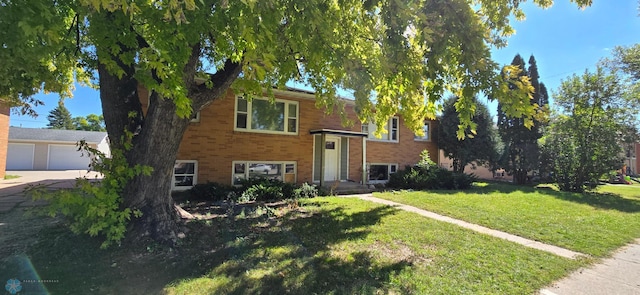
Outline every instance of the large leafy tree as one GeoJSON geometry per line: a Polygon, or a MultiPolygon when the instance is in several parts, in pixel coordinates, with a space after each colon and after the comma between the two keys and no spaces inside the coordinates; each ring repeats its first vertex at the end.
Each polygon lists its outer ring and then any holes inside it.
{"type": "Polygon", "coordinates": [[[52,110],[51,110],[47,118],[49,122],[47,126],[52,129],[64,129],[71,130],[75,129],[73,123],[71,115],[69,111],[64,104],[64,100],[60,99],[57,106],[52,110]]]}
{"type": "Polygon", "coordinates": [[[453,167],[453,172],[463,173],[466,166],[474,162],[483,165],[496,158],[495,132],[493,127],[493,123],[488,108],[483,104],[474,98],[474,103],[476,107],[472,120],[476,125],[476,129],[472,131],[469,127],[465,131],[465,138],[461,141],[457,136],[460,124],[460,120],[455,105],[459,98],[452,96],[445,101],[442,113],[439,117],[438,146],[443,150],[444,155],[452,159],[453,167]]]}
{"type": "MultiPolygon", "coordinates": [[[[510,116],[504,109],[504,104],[498,103],[498,120],[497,124],[500,136],[504,143],[504,148],[501,162],[506,171],[512,175],[515,183],[520,184],[526,183],[528,179],[527,176],[530,171],[540,168],[540,152],[538,144],[538,139],[542,137],[542,128],[545,123],[548,112],[548,96],[545,85],[539,82],[539,75],[536,62],[533,56],[529,59],[529,70],[527,70],[524,59],[518,54],[514,58],[511,64],[520,70],[518,74],[521,79],[530,82],[532,89],[532,98],[526,103],[537,111],[537,115],[532,122],[528,122],[522,118],[510,116]]],[[[518,89],[517,85],[511,85],[511,89],[518,89]]]]}
{"type": "MultiPolygon", "coordinates": [[[[603,63],[616,72],[624,85],[626,98],[634,103],[640,103],[640,43],[626,47],[620,46],[614,48],[612,57],[604,60],[603,63]]],[[[623,123],[626,127],[621,133],[621,143],[627,155],[631,155],[635,143],[640,141],[639,126],[636,117],[625,117],[623,123]]]]}
{"type": "Polygon", "coordinates": [[[636,83],[640,81],[640,42],[631,46],[626,47],[622,46],[618,46],[614,48],[613,54],[612,58],[607,60],[614,68],[622,70],[625,74],[629,75],[633,82],[636,83]]]}
{"type": "Polygon", "coordinates": [[[640,42],[631,46],[626,47],[622,46],[618,46],[613,49],[613,57],[603,60],[603,64],[616,72],[618,76],[626,86],[625,93],[631,101],[640,101],[640,42]]]}
{"type": "MultiPolygon", "coordinates": [[[[514,32],[509,23],[510,15],[522,20],[521,0],[432,1],[364,0],[329,1],[323,0],[296,1],[284,0],[254,1],[200,0],[129,1],[117,0],[4,0],[0,8],[0,92],[6,103],[25,107],[31,96],[43,90],[69,95],[74,79],[87,82],[91,77],[99,85],[104,117],[113,150],[121,150],[129,165],[151,166],[152,174],[135,176],[123,189],[123,205],[143,213],[131,229],[132,234],[148,234],[160,241],[174,241],[177,230],[177,217],[169,194],[172,171],[178,147],[190,120],[190,113],[201,109],[222,96],[231,86],[250,95],[271,95],[272,86],[281,87],[290,80],[306,83],[315,90],[318,106],[331,110],[340,105],[335,95],[337,88],[352,89],[361,120],[372,119],[381,127],[393,113],[401,113],[410,127],[419,131],[425,117],[435,118],[436,103],[443,91],[449,90],[461,98],[457,106],[463,128],[476,126],[471,122],[474,95],[481,91],[489,92],[501,101],[506,113],[525,117],[530,123],[535,110],[517,103],[527,99],[528,84],[518,80],[515,69],[507,67],[500,76],[496,64],[490,59],[489,44],[504,45],[506,36],[514,32]],[[148,111],[144,114],[138,96],[139,85],[150,91],[148,111]],[[521,86],[519,91],[509,91],[505,79],[521,86]]],[[[533,0],[540,6],[551,5],[549,0],[533,0]]],[[[591,0],[571,0],[583,6],[591,4],[591,0]]]]}
{"type": "Polygon", "coordinates": [[[93,131],[106,131],[106,128],[104,126],[104,119],[103,115],[91,114],[83,117],[83,116],[74,117],[72,120],[73,122],[74,129],[78,130],[93,131]]]}
{"type": "Polygon", "coordinates": [[[638,103],[625,94],[624,85],[616,75],[608,72],[602,67],[598,66],[595,72],[586,72],[580,76],[574,75],[563,82],[554,97],[560,112],[554,117],[549,131],[543,141],[546,149],[553,160],[554,176],[561,190],[580,192],[595,187],[600,176],[608,171],[622,168],[622,151],[621,138],[628,129],[629,118],[633,118],[637,115],[638,103]]]}

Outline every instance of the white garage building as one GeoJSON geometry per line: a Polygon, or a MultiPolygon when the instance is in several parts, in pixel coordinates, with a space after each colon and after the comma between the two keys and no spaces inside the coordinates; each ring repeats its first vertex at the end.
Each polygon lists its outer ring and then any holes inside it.
{"type": "Polygon", "coordinates": [[[7,159],[5,170],[85,170],[89,168],[91,158],[79,151],[76,144],[81,140],[85,140],[88,145],[101,151],[109,157],[110,153],[107,136],[106,132],[83,131],[50,129],[45,129],[10,127],[9,132],[7,159]]]}

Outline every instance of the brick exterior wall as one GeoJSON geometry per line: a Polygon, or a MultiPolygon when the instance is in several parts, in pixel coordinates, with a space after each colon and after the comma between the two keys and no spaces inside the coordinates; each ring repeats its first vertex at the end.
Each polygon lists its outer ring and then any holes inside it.
{"type": "Polygon", "coordinates": [[[433,141],[415,141],[413,132],[405,126],[402,117],[400,117],[399,140],[397,143],[393,142],[384,142],[372,140],[367,140],[367,163],[378,163],[399,164],[398,169],[404,169],[405,166],[416,164],[420,159],[420,154],[424,149],[428,150],[430,157],[434,162],[438,163],[438,151],[437,146],[434,140],[437,136],[436,132],[438,127],[436,121],[431,121],[430,131],[431,131],[430,137],[433,141]]]}
{"type": "MultiPolygon", "coordinates": [[[[232,184],[233,161],[294,161],[297,165],[297,183],[313,182],[314,136],[310,134],[310,130],[319,129],[334,129],[360,132],[361,126],[356,116],[352,105],[347,105],[348,116],[354,123],[352,127],[343,127],[338,113],[328,114],[316,108],[313,95],[286,91],[277,93],[275,98],[299,102],[298,122],[298,134],[292,135],[257,133],[257,132],[234,131],[235,96],[230,90],[225,97],[214,102],[200,112],[200,121],[191,123],[182,140],[177,157],[178,160],[196,160],[198,164],[197,183],[204,183],[210,181],[225,184],[232,184]]],[[[428,149],[433,160],[437,162],[437,145],[433,142],[415,141],[413,135],[400,118],[399,143],[391,143],[367,141],[367,162],[398,164],[400,169],[418,162],[420,152],[424,149],[428,149]]],[[[349,180],[358,181],[362,179],[362,138],[350,137],[349,142],[349,180]]],[[[141,100],[146,104],[146,91],[141,92],[141,100]]],[[[432,121],[430,129],[437,130],[437,125],[432,121]]],[[[437,138],[433,131],[430,138],[437,138]]]]}
{"type": "Polygon", "coordinates": [[[0,179],[4,179],[6,172],[6,165],[8,146],[9,121],[10,117],[10,107],[0,106],[0,179]]]}

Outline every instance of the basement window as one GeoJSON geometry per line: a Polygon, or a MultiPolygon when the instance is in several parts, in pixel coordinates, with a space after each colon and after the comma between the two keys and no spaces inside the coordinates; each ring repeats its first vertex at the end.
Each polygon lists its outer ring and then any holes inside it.
{"type": "Polygon", "coordinates": [[[233,161],[233,179],[232,181],[234,185],[239,185],[243,179],[260,178],[264,178],[282,181],[292,183],[296,182],[296,162],[258,161],[233,161]]]}
{"type": "Polygon", "coordinates": [[[379,163],[374,164],[370,164],[368,171],[368,183],[384,183],[388,181],[390,174],[396,173],[398,165],[397,164],[379,163]]]}
{"type": "Polygon", "coordinates": [[[193,187],[197,182],[197,161],[193,160],[177,160],[174,166],[173,180],[172,185],[172,190],[187,190],[193,187]]]}

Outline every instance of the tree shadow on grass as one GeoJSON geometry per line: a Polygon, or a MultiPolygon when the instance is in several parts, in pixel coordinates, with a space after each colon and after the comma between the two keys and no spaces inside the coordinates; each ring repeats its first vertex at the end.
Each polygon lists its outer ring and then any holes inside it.
{"type": "Polygon", "coordinates": [[[551,196],[558,199],[588,205],[598,209],[613,210],[630,213],[640,212],[640,200],[628,199],[617,194],[597,192],[575,193],[558,191],[548,187],[538,187],[524,186],[507,183],[503,183],[489,182],[488,185],[480,187],[477,186],[468,190],[448,190],[428,191],[443,195],[451,195],[463,193],[476,194],[483,195],[502,194],[521,193],[525,194],[530,193],[538,193],[544,195],[551,196]]]}
{"type": "Polygon", "coordinates": [[[628,213],[640,212],[640,201],[631,199],[625,198],[617,194],[598,192],[592,192],[578,193],[558,191],[548,187],[523,187],[519,190],[516,190],[517,185],[506,185],[495,185],[497,192],[509,193],[514,191],[531,192],[537,192],[541,194],[551,196],[558,199],[587,205],[600,209],[611,210],[615,210],[628,213]]]}
{"type": "Polygon", "coordinates": [[[531,193],[536,192],[540,194],[551,196],[558,199],[588,205],[596,208],[608,210],[615,210],[628,213],[640,212],[640,201],[631,199],[625,198],[617,194],[610,193],[596,192],[575,193],[559,191],[549,187],[537,187],[520,186],[509,184],[491,184],[483,188],[488,193],[498,192],[499,193],[509,193],[516,192],[531,193]]]}
{"type": "MultiPolygon", "coordinates": [[[[360,249],[337,250],[331,255],[331,248],[340,242],[364,239],[370,232],[370,227],[389,214],[394,214],[398,210],[388,207],[377,207],[367,211],[349,213],[340,207],[313,212],[301,211],[291,211],[285,215],[277,225],[268,227],[249,227],[250,231],[261,233],[235,242],[233,246],[225,248],[227,259],[204,276],[210,280],[208,286],[216,286],[206,292],[216,294],[303,294],[307,293],[362,294],[375,294],[386,288],[385,283],[389,282],[390,276],[411,265],[410,261],[382,262],[373,258],[372,252],[360,249]]],[[[185,290],[199,283],[197,278],[176,283],[174,287],[178,290],[185,290]]]]}
{"type": "MultiPolygon", "coordinates": [[[[83,235],[74,235],[60,224],[32,234],[37,235],[39,239],[27,252],[28,263],[37,277],[24,279],[49,279],[57,282],[44,285],[53,294],[78,293],[107,294],[121,293],[134,294],[180,293],[239,294],[325,293],[346,294],[374,294],[387,289],[391,276],[411,265],[412,261],[381,259],[368,248],[334,250],[341,242],[365,239],[371,232],[371,228],[386,216],[394,214],[399,210],[389,207],[377,207],[351,212],[343,205],[333,205],[319,199],[300,208],[286,208],[286,203],[270,209],[276,210],[283,209],[281,215],[275,217],[273,212],[257,206],[245,206],[244,214],[234,211],[229,216],[215,212],[210,219],[188,223],[189,231],[181,246],[171,250],[148,242],[99,250],[99,241],[83,235]]],[[[7,265],[1,270],[16,274],[18,265],[7,265]]]]}
{"type": "MultiPolygon", "coordinates": [[[[346,261],[323,253],[310,257],[305,253],[291,252],[291,257],[281,257],[283,262],[274,267],[267,269],[259,269],[260,262],[252,260],[231,260],[207,274],[207,277],[219,282],[210,285],[215,287],[209,289],[206,293],[215,294],[361,294],[385,294],[390,292],[388,284],[392,275],[398,273],[412,264],[410,262],[402,261],[383,264],[377,263],[369,251],[353,251],[350,259],[346,261]]],[[[192,281],[184,281],[182,286],[178,283],[177,288],[188,289],[192,281]]]]}
{"type": "Polygon", "coordinates": [[[579,194],[579,193],[558,192],[552,191],[551,195],[559,199],[584,204],[601,209],[611,210],[615,210],[628,213],[633,213],[640,212],[640,201],[624,198],[619,195],[611,193],[591,192],[579,194]]]}
{"type": "Polygon", "coordinates": [[[454,195],[462,193],[474,194],[487,195],[495,193],[509,193],[518,192],[527,193],[534,192],[536,188],[529,186],[524,186],[503,182],[487,182],[487,185],[473,185],[471,188],[462,190],[423,190],[426,192],[435,193],[443,195],[454,195]]]}

